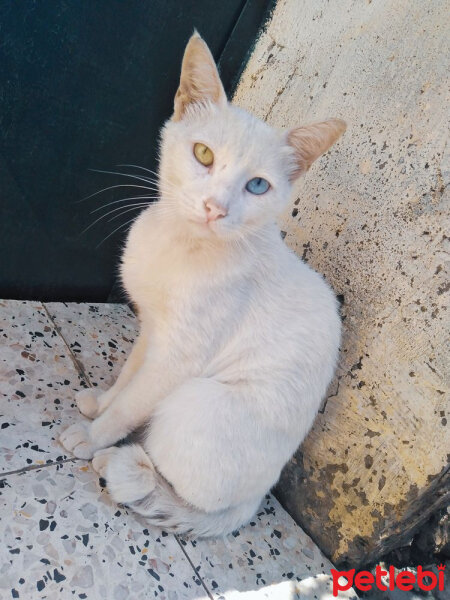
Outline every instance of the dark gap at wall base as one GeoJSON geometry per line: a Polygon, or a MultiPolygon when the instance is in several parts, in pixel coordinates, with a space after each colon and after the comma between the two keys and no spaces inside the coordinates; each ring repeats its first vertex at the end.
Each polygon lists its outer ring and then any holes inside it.
{"type": "MultiPolygon", "coordinates": [[[[442,561],[450,560],[450,517],[446,509],[450,504],[450,466],[448,466],[430,482],[428,488],[416,493],[410,500],[403,516],[399,517],[394,506],[386,505],[385,514],[381,515],[376,537],[367,538],[358,535],[349,543],[347,551],[336,556],[338,552],[340,537],[339,527],[329,520],[326,524],[320,522],[308,513],[308,506],[317,501],[316,490],[306,475],[301,448],[295,453],[295,462],[291,461],[286,465],[273,492],[284,508],[320,548],[323,553],[340,569],[370,569],[380,561],[399,567],[433,564],[442,561]],[[326,536],[322,535],[324,526],[326,527],[326,536]]],[[[324,472],[321,487],[324,491],[331,488],[332,480],[329,473],[324,472]]],[[[327,502],[321,498],[320,503],[327,502]]]]}

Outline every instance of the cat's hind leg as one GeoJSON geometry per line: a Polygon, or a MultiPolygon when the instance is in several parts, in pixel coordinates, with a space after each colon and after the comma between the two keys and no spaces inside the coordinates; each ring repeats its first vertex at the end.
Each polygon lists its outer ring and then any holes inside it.
{"type": "Polygon", "coordinates": [[[109,493],[116,502],[123,504],[143,516],[152,524],[175,533],[204,537],[224,535],[238,528],[252,517],[259,505],[259,500],[244,503],[222,510],[207,512],[192,506],[177,495],[173,488],[156,470],[142,446],[134,444],[117,447],[112,447],[97,451],[93,459],[93,466],[101,478],[105,479],[109,493]]]}

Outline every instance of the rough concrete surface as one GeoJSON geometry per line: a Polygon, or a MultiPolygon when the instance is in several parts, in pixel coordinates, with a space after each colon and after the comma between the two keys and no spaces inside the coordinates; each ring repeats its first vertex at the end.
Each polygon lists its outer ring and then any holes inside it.
{"type": "Polygon", "coordinates": [[[331,117],[342,117],[349,124],[345,136],[296,185],[291,205],[280,223],[288,245],[326,277],[343,301],[344,336],[338,372],[323,410],[304,444],[284,472],[278,492],[283,503],[334,561],[355,563],[375,558],[404,538],[435,506],[444,503],[448,482],[444,477],[450,450],[448,389],[449,385],[447,292],[450,286],[448,275],[449,228],[447,183],[449,172],[447,149],[448,109],[449,3],[445,1],[397,0],[279,0],[265,32],[261,36],[236,91],[235,102],[276,126],[285,128],[331,117]]]}

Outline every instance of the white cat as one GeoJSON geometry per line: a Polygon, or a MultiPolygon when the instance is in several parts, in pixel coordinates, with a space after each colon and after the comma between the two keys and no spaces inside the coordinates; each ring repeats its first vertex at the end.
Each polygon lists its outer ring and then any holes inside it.
{"type": "Polygon", "coordinates": [[[214,61],[204,41],[195,33],[186,47],[173,117],[163,127],[159,178],[160,200],[140,214],[130,231],[122,261],[123,284],[138,309],[141,333],[115,385],[104,394],[91,389],[80,392],[76,399],[82,414],[95,419],[69,427],[60,437],[64,447],[78,457],[92,458],[94,468],[105,478],[113,500],[128,505],[165,529],[198,536],[221,535],[236,529],[250,519],[309,430],[334,371],[340,338],[340,324],[335,297],[325,281],[286,247],[274,222],[288,202],[292,181],[301,174],[344,133],[345,123],[335,119],[281,133],[227,101],[214,61]],[[113,445],[143,424],[149,424],[139,444],[113,445]]]}

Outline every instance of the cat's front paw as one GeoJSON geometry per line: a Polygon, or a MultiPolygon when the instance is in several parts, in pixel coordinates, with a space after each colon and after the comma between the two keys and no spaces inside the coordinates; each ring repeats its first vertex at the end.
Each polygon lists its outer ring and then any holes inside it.
{"type": "Polygon", "coordinates": [[[78,408],[82,414],[89,418],[94,419],[98,414],[98,398],[103,392],[97,388],[88,388],[78,391],[75,396],[75,397],[78,408]]]}
{"type": "Polygon", "coordinates": [[[66,450],[72,453],[79,458],[88,459],[92,458],[96,449],[90,440],[89,431],[89,423],[78,423],[71,426],[62,433],[60,437],[60,441],[66,450]]]}

